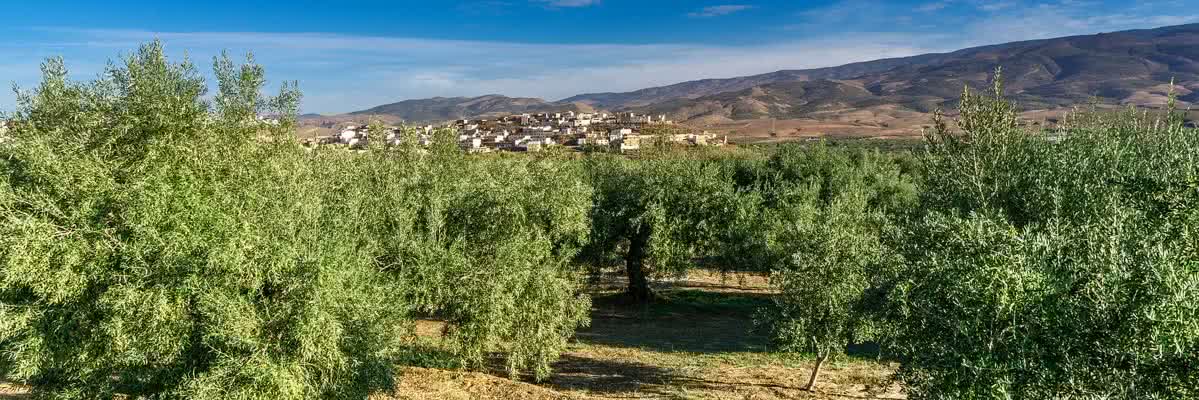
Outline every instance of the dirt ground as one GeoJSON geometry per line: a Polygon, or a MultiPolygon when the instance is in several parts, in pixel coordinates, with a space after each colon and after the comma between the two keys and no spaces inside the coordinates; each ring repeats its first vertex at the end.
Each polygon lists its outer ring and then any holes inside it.
{"type": "MultiPolygon", "coordinates": [[[[714,399],[904,399],[900,389],[888,380],[892,367],[875,362],[866,354],[843,358],[826,367],[814,394],[803,390],[813,360],[799,356],[789,356],[771,352],[771,345],[766,335],[753,327],[753,312],[771,296],[764,276],[728,275],[701,271],[657,288],[667,301],[649,306],[630,306],[620,301],[618,282],[595,294],[591,326],[578,332],[576,341],[555,365],[552,377],[541,383],[508,380],[502,373],[458,372],[413,368],[405,369],[395,394],[378,399],[714,399]]],[[[425,323],[422,332],[435,332],[439,330],[425,323]]]]}
{"type": "Polygon", "coordinates": [[[25,399],[30,397],[29,392],[29,388],[22,385],[0,381],[0,399],[25,399]]]}

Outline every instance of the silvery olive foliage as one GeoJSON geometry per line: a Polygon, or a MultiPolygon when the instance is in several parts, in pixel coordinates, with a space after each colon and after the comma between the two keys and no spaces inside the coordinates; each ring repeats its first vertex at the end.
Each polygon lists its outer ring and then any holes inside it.
{"type": "Polygon", "coordinates": [[[756,203],[753,195],[740,192],[732,179],[732,164],[720,159],[709,159],[663,146],[637,160],[605,155],[594,155],[583,161],[594,191],[594,204],[589,217],[592,223],[591,240],[581,255],[584,262],[599,266],[623,264],[629,280],[628,294],[632,300],[639,302],[652,301],[655,297],[648,283],[653,277],[679,275],[696,266],[698,260],[725,255],[733,242],[728,240],[730,229],[740,228],[739,222],[751,215],[756,203]]]}
{"type": "Polygon", "coordinates": [[[0,377],[30,384],[44,398],[110,398],[116,396],[176,398],[357,398],[393,387],[396,362],[412,350],[414,317],[446,320],[450,354],[468,365],[478,365],[493,351],[504,355],[510,371],[544,377],[575,328],[585,323],[589,300],[579,294],[572,260],[588,236],[591,189],[573,167],[536,160],[503,160],[466,164],[445,131],[430,149],[376,145],[362,153],[333,149],[306,149],[296,142],[293,126],[300,95],[293,83],[285,83],[276,96],[263,96],[264,70],[250,59],[239,66],[223,56],[215,59],[216,92],[212,93],[191,61],[170,62],[156,41],[112,64],[95,81],[71,81],[62,60],[47,60],[41,85],[21,94],[6,141],[0,151],[0,377]]]}
{"type": "Polygon", "coordinates": [[[452,344],[451,350],[470,366],[481,367],[491,352],[503,351],[510,374],[530,371],[536,379],[545,378],[575,329],[587,323],[591,299],[581,293],[581,274],[573,260],[589,238],[591,191],[577,165],[552,159],[514,158],[466,159],[457,147],[452,134],[440,139],[452,145],[426,153],[419,149],[392,151],[371,149],[368,162],[356,160],[354,165],[371,167],[342,186],[346,190],[367,190],[373,197],[367,220],[375,222],[369,235],[380,243],[379,268],[404,286],[397,298],[418,314],[448,321],[447,337],[452,344]]]}
{"type": "Polygon", "coordinates": [[[916,399],[1187,399],[1199,396],[1199,169],[1199,134],[1184,127],[1172,107],[1164,114],[1133,110],[1120,113],[1079,113],[1051,132],[1032,130],[1018,123],[1014,107],[1002,98],[1002,86],[999,79],[988,94],[965,93],[956,130],[939,121],[929,137],[924,214],[909,225],[897,248],[905,259],[895,271],[890,306],[893,331],[889,341],[902,365],[899,374],[916,399]]]}
{"type": "Polygon", "coordinates": [[[810,147],[791,146],[779,149],[755,174],[767,201],[763,203],[761,229],[772,284],[780,290],[772,308],[762,311],[759,320],[767,325],[782,351],[812,354],[817,362],[807,385],[813,390],[824,362],[843,353],[848,345],[862,343],[876,338],[877,293],[871,289],[878,285],[877,279],[894,259],[881,238],[895,218],[913,209],[918,199],[918,181],[901,169],[895,156],[872,152],[835,149],[822,144],[810,147]]]}

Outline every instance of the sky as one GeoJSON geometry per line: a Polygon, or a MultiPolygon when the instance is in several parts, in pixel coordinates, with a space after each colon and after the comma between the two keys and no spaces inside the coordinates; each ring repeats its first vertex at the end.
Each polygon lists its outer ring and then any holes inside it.
{"type": "MultiPolygon", "coordinates": [[[[37,87],[40,63],[48,57],[63,56],[74,80],[94,79],[109,62],[133,51],[141,43],[160,38],[175,61],[186,57],[204,67],[223,50],[240,55],[252,52],[256,61],[265,66],[272,87],[283,81],[298,81],[304,96],[302,112],[330,114],[353,111],[406,99],[494,94],[557,100],[582,93],[627,91],[703,78],[723,78],[953,50],[980,45],[1199,22],[1199,0],[908,0],[886,1],[856,0],[489,0],[359,1],[321,2],[294,0],[116,1],[0,0],[6,3],[0,33],[0,80],[24,89],[37,87]]],[[[15,108],[12,91],[0,91],[0,112],[15,108]]]]}

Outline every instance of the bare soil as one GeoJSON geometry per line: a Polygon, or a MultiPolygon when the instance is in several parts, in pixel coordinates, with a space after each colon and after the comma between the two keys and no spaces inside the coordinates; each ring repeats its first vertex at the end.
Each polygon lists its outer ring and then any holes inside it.
{"type": "Polygon", "coordinates": [[[573,399],[570,395],[559,393],[549,389],[527,383],[517,382],[484,373],[472,372],[450,371],[434,369],[409,367],[401,370],[396,389],[393,393],[373,395],[370,400],[389,400],[393,399],[412,400],[460,400],[483,399],[517,399],[542,400],[573,399]]]}
{"type": "Polygon", "coordinates": [[[0,381],[0,399],[26,399],[30,398],[30,388],[23,385],[13,383],[0,381]]]}

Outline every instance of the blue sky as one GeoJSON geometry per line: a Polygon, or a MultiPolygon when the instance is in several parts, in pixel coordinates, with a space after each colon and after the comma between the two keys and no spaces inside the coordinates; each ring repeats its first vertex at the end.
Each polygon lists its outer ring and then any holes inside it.
{"type": "MultiPolygon", "coordinates": [[[[1199,22],[1199,0],[998,0],[922,0],[900,1],[838,0],[803,1],[755,0],[463,0],[314,2],[310,1],[117,1],[109,2],[40,0],[5,4],[5,22],[0,31],[0,79],[28,89],[37,83],[39,62],[49,56],[64,56],[76,79],[87,79],[102,71],[106,62],[153,38],[162,39],[174,57],[188,56],[205,67],[222,49],[237,53],[253,52],[273,81],[298,80],[305,95],[304,112],[334,113],[352,111],[404,99],[438,96],[473,96],[491,93],[557,99],[586,92],[631,90],[695,79],[728,77],[950,50],[985,44],[1199,22]]],[[[12,110],[13,94],[0,92],[0,110],[12,110]]]]}

